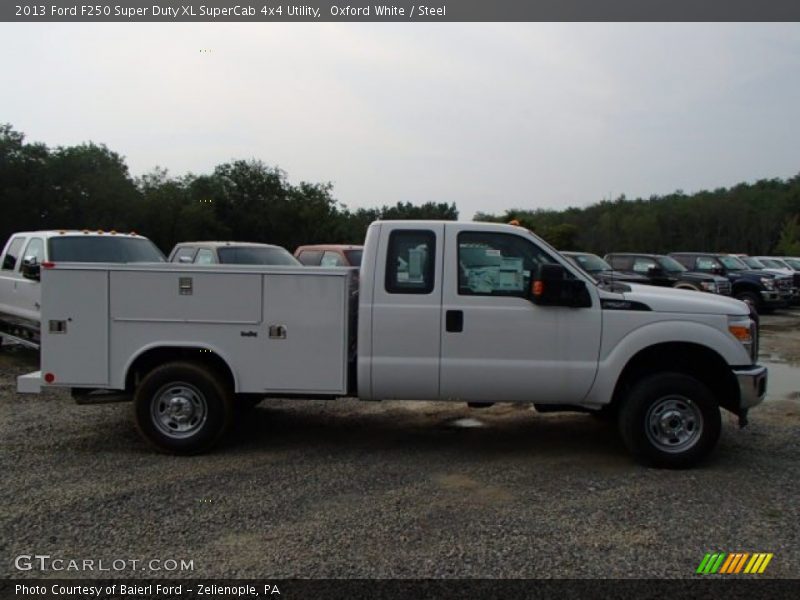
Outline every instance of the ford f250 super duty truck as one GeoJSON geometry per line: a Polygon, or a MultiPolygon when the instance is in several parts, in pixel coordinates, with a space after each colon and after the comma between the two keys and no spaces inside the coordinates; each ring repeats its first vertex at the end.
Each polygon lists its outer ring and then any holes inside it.
{"type": "Polygon", "coordinates": [[[757,365],[758,328],[744,302],[715,295],[637,285],[600,284],[528,230],[512,225],[463,222],[386,221],[373,223],[368,230],[358,286],[353,269],[195,265],[101,265],[51,264],[42,271],[42,370],[18,378],[18,391],[36,393],[44,387],[70,387],[79,403],[101,401],[104,396],[133,399],[136,426],[147,440],[165,452],[194,453],[208,448],[228,429],[236,404],[267,397],[386,399],[532,403],[543,410],[583,410],[615,417],[624,442],[638,460],[663,467],[687,467],[712,451],[721,433],[721,409],[735,413],[744,424],[748,410],[763,400],[766,388],[767,369],[757,365]]]}

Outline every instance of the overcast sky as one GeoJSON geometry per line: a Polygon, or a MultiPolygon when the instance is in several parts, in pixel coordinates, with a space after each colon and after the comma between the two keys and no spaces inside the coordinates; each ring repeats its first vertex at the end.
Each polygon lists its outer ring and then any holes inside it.
{"type": "Polygon", "coordinates": [[[477,211],[498,212],[511,208],[582,206],[623,193],[630,197],[719,187],[762,178],[787,177],[800,173],[800,25],[796,24],[125,24],[4,24],[0,24],[1,57],[0,118],[33,140],[56,146],[95,140],[124,155],[134,176],[159,165],[176,174],[207,172],[217,164],[237,158],[257,158],[286,170],[291,181],[333,182],[335,196],[350,207],[429,201],[456,202],[464,219],[477,211]]]}

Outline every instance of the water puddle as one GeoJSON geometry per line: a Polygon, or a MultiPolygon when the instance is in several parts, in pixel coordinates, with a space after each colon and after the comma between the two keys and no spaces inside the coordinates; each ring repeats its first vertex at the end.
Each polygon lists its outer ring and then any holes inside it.
{"type": "Polygon", "coordinates": [[[460,418],[455,420],[447,422],[445,427],[456,428],[478,428],[487,427],[486,423],[474,418],[460,418]]]}
{"type": "Polygon", "coordinates": [[[767,400],[774,399],[800,399],[800,367],[788,363],[762,359],[761,363],[768,368],[767,400]]]}

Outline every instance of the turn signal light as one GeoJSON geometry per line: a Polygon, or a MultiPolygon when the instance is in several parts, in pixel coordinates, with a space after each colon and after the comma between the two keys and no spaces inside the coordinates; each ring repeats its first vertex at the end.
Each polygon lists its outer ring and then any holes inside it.
{"type": "Polygon", "coordinates": [[[729,330],[732,335],[739,341],[744,343],[748,343],[752,341],[751,332],[749,327],[741,325],[729,325],[729,330]]]}

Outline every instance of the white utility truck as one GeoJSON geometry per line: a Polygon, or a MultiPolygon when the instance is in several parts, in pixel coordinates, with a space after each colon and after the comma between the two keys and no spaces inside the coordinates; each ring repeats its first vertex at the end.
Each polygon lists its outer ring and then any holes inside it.
{"type": "Polygon", "coordinates": [[[276,266],[48,264],[42,271],[42,332],[41,371],[19,377],[18,391],[36,393],[44,387],[69,387],[79,403],[132,398],[136,425],[146,439],[161,450],[191,454],[208,448],[227,430],[237,406],[267,397],[389,399],[532,403],[540,410],[581,410],[615,418],[627,448],[642,462],[665,467],[687,467],[709,454],[720,438],[722,407],[746,422],[747,410],[764,400],[767,370],[756,364],[758,327],[744,303],[725,297],[647,286],[598,283],[531,232],[513,225],[465,222],[383,221],[369,226],[361,269],[276,266]]]}

